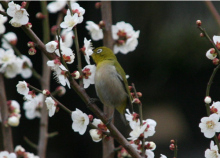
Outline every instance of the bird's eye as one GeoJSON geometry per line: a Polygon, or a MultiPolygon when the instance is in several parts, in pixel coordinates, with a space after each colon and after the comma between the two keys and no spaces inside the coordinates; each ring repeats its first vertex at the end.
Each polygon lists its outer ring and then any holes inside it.
{"type": "Polygon", "coordinates": [[[98,49],[97,52],[97,53],[101,53],[102,51],[102,49],[98,49]]]}

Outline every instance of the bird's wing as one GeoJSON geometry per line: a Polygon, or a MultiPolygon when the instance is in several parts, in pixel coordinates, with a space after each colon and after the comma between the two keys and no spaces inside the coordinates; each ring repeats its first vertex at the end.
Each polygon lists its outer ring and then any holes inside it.
{"type": "Polygon", "coordinates": [[[132,98],[131,94],[130,93],[129,87],[128,86],[128,82],[126,78],[126,75],[123,69],[119,63],[117,62],[119,61],[115,61],[114,64],[115,67],[117,72],[117,75],[121,82],[127,94],[128,99],[127,100],[127,106],[128,106],[131,113],[133,113],[132,98]]]}

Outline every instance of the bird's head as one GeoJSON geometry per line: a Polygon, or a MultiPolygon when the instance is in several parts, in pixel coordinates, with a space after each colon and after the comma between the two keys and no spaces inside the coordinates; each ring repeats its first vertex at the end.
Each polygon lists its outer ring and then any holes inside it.
{"type": "Polygon", "coordinates": [[[110,49],[106,47],[102,46],[103,47],[99,47],[93,50],[93,54],[91,55],[95,63],[98,64],[98,63],[103,61],[104,60],[117,60],[116,56],[114,54],[111,49],[110,49]]]}

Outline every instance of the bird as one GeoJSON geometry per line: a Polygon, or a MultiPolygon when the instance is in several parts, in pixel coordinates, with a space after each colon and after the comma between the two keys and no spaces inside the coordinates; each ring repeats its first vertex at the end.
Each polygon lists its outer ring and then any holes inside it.
{"type": "MultiPolygon", "coordinates": [[[[123,122],[125,122],[125,115],[124,117],[126,107],[129,106],[129,108],[133,110],[132,105],[132,97],[128,86],[128,82],[126,78],[126,75],[123,69],[117,60],[116,56],[115,55],[112,50],[106,47],[102,46],[97,48],[93,50],[92,58],[96,65],[95,80],[94,78],[95,83],[95,87],[96,93],[100,100],[104,105],[105,106],[111,107],[116,109],[121,115],[123,122]]],[[[112,115],[112,117],[108,120],[110,120],[110,122],[114,115],[114,111],[112,115]]]]}

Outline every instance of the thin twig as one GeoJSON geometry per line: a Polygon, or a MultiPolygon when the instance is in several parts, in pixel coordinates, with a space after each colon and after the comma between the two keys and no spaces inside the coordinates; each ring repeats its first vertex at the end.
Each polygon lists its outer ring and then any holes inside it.
{"type": "Polygon", "coordinates": [[[33,149],[38,150],[37,145],[31,141],[31,140],[24,136],[24,139],[27,144],[33,148],[33,149]]]}
{"type": "MultiPolygon", "coordinates": [[[[140,123],[141,127],[143,124],[143,115],[142,108],[142,104],[141,101],[138,105],[139,109],[140,123]]],[[[145,139],[143,136],[142,143],[142,157],[144,157],[145,153],[145,139]]],[[[139,99],[139,97],[138,97],[136,89],[134,83],[132,83],[132,88],[134,92],[136,98],[139,99]]]]}
{"type": "Polygon", "coordinates": [[[203,1],[207,4],[206,5],[212,14],[216,21],[219,27],[220,27],[220,17],[218,12],[215,7],[211,1],[203,1]]]}

